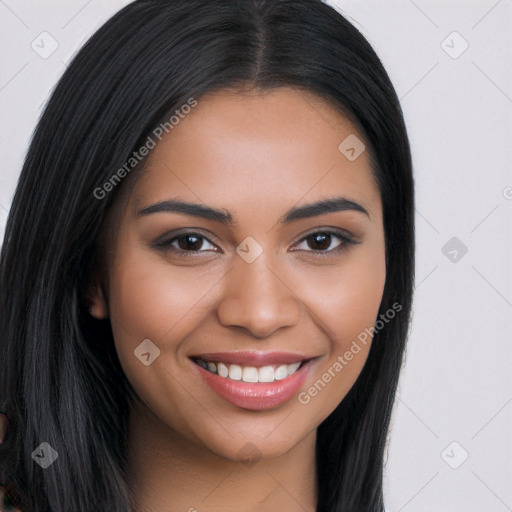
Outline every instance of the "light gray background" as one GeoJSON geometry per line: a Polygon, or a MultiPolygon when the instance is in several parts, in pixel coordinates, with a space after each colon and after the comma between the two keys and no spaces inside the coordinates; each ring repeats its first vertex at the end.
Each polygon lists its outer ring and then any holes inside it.
{"type": "MultiPolygon", "coordinates": [[[[401,99],[412,145],[417,193],[417,275],[413,323],[392,426],[385,476],[385,493],[388,512],[512,512],[512,231],[512,0],[448,1],[406,0],[389,1],[341,0],[334,2],[368,38],[383,61],[401,99]]],[[[0,0],[0,105],[1,111],[0,232],[3,236],[6,217],[30,136],[50,91],[75,52],[104,21],[129,2],[125,0],[84,0],[46,1],[0,0]],[[59,47],[45,59],[35,52],[50,52],[53,38],[59,47]]]]}

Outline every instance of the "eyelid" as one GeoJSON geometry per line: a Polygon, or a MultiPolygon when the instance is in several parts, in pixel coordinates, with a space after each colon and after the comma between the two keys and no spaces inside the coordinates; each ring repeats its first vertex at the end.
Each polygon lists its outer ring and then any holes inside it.
{"type": "Polygon", "coordinates": [[[297,241],[292,244],[292,248],[303,242],[308,238],[316,234],[325,234],[338,237],[342,243],[333,249],[323,251],[293,249],[291,251],[300,251],[317,255],[329,255],[343,250],[347,246],[361,243],[354,235],[341,228],[331,227],[324,226],[326,227],[318,227],[302,235],[297,241]]]}
{"type": "Polygon", "coordinates": [[[214,246],[222,252],[218,244],[211,239],[217,237],[210,235],[205,235],[202,228],[185,228],[171,233],[167,233],[159,237],[150,245],[155,249],[174,251],[182,254],[186,253],[190,254],[192,253],[211,252],[212,249],[196,251],[185,251],[171,246],[171,243],[175,241],[175,239],[186,236],[196,235],[214,246]]]}
{"type": "Polygon", "coordinates": [[[334,234],[338,236],[353,240],[357,240],[356,239],[355,235],[348,231],[344,229],[338,227],[332,226],[319,226],[306,231],[299,236],[294,244],[301,241],[310,236],[315,234],[320,233],[334,234]]]}

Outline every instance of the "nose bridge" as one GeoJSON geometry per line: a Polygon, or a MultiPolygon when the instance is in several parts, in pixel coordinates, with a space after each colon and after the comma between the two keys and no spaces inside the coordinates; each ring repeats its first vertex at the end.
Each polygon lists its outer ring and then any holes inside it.
{"type": "Polygon", "coordinates": [[[286,284],[277,271],[270,268],[269,256],[263,253],[251,263],[247,263],[243,258],[237,257],[234,263],[234,268],[227,274],[227,283],[218,310],[219,321],[225,326],[238,326],[247,329],[254,337],[265,337],[282,327],[291,326],[297,323],[300,317],[300,304],[298,299],[286,284]]]}

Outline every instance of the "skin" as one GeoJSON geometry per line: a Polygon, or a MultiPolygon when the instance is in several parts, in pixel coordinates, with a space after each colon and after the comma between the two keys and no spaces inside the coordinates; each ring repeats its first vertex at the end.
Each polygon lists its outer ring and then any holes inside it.
{"type": "Polygon", "coordinates": [[[296,398],[272,409],[255,411],[237,407],[213,392],[197,375],[190,354],[234,350],[289,351],[317,358],[301,391],[307,391],[349,348],[360,333],[375,323],[385,283],[385,243],[380,196],[366,152],[351,162],[337,149],[341,141],[358,130],[343,116],[315,95],[287,87],[267,92],[222,90],[200,98],[196,107],[151,151],[144,171],[125,204],[112,243],[107,280],[93,286],[91,313],[97,318],[110,318],[120,362],[137,395],[130,418],[128,475],[130,487],[139,509],[153,512],[174,511],[224,511],[251,512],[315,510],[317,499],[315,480],[315,444],[317,427],[340,403],[354,383],[366,360],[370,342],[306,405],[296,398]],[[171,198],[229,211],[236,221],[231,227],[216,221],[173,212],[136,216],[140,209],[171,198]],[[353,210],[337,211],[281,224],[280,219],[290,208],[340,196],[362,205],[369,215],[353,210]],[[152,364],[144,366],[133,352],[144,339],[150,339],[162,351],[152,364]],[[250,235],[264,250],[252,264],[238,255],[236,248],[250,235]],[[334,233],[325,243],[310,235],[342,229],[358,243],[346,244],[334,233]],[[239,452],[249,441],[255,447],[253,464],[240,460],[239,452]],[[173,239],[185,227],[204,237],[198,240],[173,239]],[[168,233],[168,252],[152,247],[152,242],[168,233]],[[172,252],[172,248],[190,248],[188,257],[172,252]]]}

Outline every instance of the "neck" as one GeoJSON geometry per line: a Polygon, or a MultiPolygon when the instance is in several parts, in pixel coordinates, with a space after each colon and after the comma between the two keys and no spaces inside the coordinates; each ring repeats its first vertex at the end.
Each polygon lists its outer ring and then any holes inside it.
{"type": "Polygon", "coordinates": [[[194,512],[212,512],[220,510],[227,512],[266,512],[277,509],[281,512],[315,511],[317,498],[315,456],[316,429],[285,454],[268,459],[235,461],[224,458],[191,441],[165,424],[146,406],[139,403],[131,408],[128,445],[128,482],[136,512],[169,512],[171,505],[173,511],[194,512]]]}

